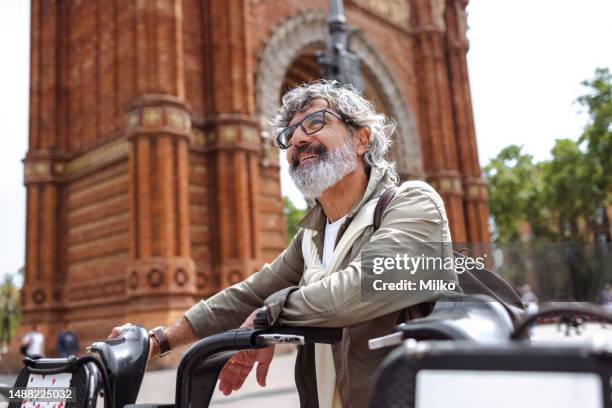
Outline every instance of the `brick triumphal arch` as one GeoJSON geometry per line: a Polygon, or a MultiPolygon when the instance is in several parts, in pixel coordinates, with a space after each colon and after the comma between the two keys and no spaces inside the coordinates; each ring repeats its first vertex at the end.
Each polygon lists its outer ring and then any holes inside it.
{"type": "MultiPolygon", "coordinates": [[[[29,150],[24,160],[27,195],[27,239],[25,283],[22,293],[24,322],[41,322],[50,339],[65,320],[71,321],[84,343],[105,335],[116,322],[135,321],[149,326],[169,322],[195,301],[248,276],[284,249],[286,243],[280,190],[278,155],[271,144],[267,123],[286,87],[317,74],[313,52],[324,46],[326,0],[252,0],[60,1],[32,0],[29,150]]],[[[392,156],[404,178],[421,177],[433,183],[445,200],[454,237],[457,241],[488,242],[486,190],[479,171],[466,62],[466,0],[345,0],[347,19],[356,32],[351,36],[351,49],[362,58],[367,95],[399,124],[392,156]]]]}

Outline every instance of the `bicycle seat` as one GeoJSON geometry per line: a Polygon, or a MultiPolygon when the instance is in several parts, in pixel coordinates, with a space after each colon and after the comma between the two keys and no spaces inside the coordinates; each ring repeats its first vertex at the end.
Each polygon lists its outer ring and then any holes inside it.
{"type": "Polygon", "coordinates": [[[458,294],[442,297],[436,303],[432,311],[428,316],[400,324],[396,328],[396,332],[401,332],[404,339],[411,338],[418,340],[470,340],[483,343],[490,342],[496,342],[508,339],[513,330],[513,323],[503,306],[493,298],[483,295],[471,295],[467,296],[458,294]]]}
{"type": "Polygon", "coordinates": [[[108,372],[109,386],[114,407],[122,407],[127,404],[133,404],[136,400],[142,381],[148,360],[149,348],[149,337],[147,332],[143,327],[132,325],[122,331],[120,337],[115,339],[96,342],[92,344],[90,350],[99,354],[108,372]]]}

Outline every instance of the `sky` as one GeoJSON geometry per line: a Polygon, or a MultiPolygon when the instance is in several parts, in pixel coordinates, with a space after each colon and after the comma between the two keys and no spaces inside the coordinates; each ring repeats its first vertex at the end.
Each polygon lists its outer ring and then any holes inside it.
{"type": "MultiPolygon", "coordinates": [[[[573,101],[586,91],[580,84],[583,80],[592,78],[596,67],[612,67],[612,49],[609,44],[612,34],[612,0],[471,0],[468,7],[469,41],[468,64],[480,162],[483,166],[504,147],[510,144],[519,144],[538,161],[547,159],[556,138],[578,138],[588,118],[573,101]]],[[[29,0],[0,0],[0,79],[2,94],[0,101],[0,227],[0,275],[18,270],[24,264],[25,240],[25,195],[22,160],[27,149],[29,58],[29,0]]],[[[301,207],[305,204],[292,184],[283,165],[282,174],[282,191],[301,207]]]]}

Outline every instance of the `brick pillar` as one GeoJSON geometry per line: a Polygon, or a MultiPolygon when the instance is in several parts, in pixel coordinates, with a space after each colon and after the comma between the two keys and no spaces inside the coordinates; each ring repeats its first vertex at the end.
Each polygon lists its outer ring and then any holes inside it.
{"type": "Polygon", "coordinates": [[[465,34],[467,29],[466,12],[467,0],[457,0],[449,4],[446,11],[447,39],[449,66],[449,76],[451,85],[453,116],[455,125],[457,145],[459,148],[460,166],[463,179],[465,217],[467,228],[467,241],[474,243],[488,243],[490,239],[488,224],[488,201],[486,184],[482,178],[477,149],[466,57],[469,45],[465,34]]]}
{"type": "MultiPolygon", "coordinates": [[[[24,181],[27,193],[27,209],[25,279],[21,294],[24,326],[36,322],[43,324],[43,331],[48,334],[53,331],[52,324],[60,319],[63,309],[65,278],[63,265],[64,260],[64,238],[59,228],[64,215],[64,169],[67,156],[61,121],[65,114],[65,105],[58,97],[61,51],[57,52],[63,40],[60,28],[63,22],[62,10],[56,2],[32,1],[31,26],[30,116],[29,129],[29,148],[24,161],[24,181]]],[[[47,351],[53,348],[52,341],[47,341],[47,351]]]]}
{"type": "Polygon", "coordinates": [[[451,100],[451,91],[448,76],[445,43],[444,0],[414,0],[412,4],[414,12],[415,36],[414,34],[415,54],[420,62],[417,69],[419,97],[419,129],[423,142],[424,162],[427,178],[441,195],[444,200],[454,242],[464,242],[467,238],[463,204],[463,191],[458,159],[451,100]]]}
{"type": "Polygon", "coordinates": [[[131,246],[127,280],[131,316],[143,312],[189,307],[195,284],[195,267],[191,258],[189,228],[188,185],[188,145],[190,126],[189,112],[177,98],[161,95],[148,95],[137,100],[126,116],[126,125],[130,146],[129,155],[131,222],[130,231],[131,246]]]}
{"type": "Polygon", "coordinates": [[[23,323],[39,322],[46,324],[52,323],[58,319],[63,309],[64,281],[65,277],[62,269],[64,240],[58,229],[63,215],[63,179],[61,173],[61,168],[64,157],[58,154],[52,154],[42,149],[29,151],[24,161],[25,165],[25,182],[27,193],[26,209],[27,213],[26,238],[25,278],[21,297],[24,317],[23,323]]]}
{"type": "Polygon", "coordinates": [[[127,269],[126,283],[129,302],[126,320],[149,326],[171,321],[193,303],[192,296],[195,290],[195,266],[191,257],[188,191],[188,152],[191,127],[190,112],[184,101],[182,2],[178,0],[137,3],[134,13],[136,24],[136,89],[140,95],[126,111],[124,127],[130,145],[128,156],[130,181],[129,187],[131,223],[130,228],[130,262],[127,269]]]}
{"type": "Polygon", "coordinates": [[[248,34],[247,1],[243,0],[208,1],[203,25],[207,27],[204,62],[207,72],[205,87],[210,113],[204,126],[210,134],[207,156],[211,163],[212,174],[211,189],[215,192],[210,202],[215,221],[212,233],[212,264],[221,288],[240,281],[261,267],[261,246],[259,240],[259,171],[260,129],[254,114],[254,99],[253,70],[250,54],[251,41],[248,34]]]}

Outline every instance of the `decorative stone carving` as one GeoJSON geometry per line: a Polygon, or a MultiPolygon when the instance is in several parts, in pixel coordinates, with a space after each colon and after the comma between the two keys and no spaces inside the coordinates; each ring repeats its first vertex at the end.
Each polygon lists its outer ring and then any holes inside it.
{"type": "MultiPolygon", "coordinates": [[[[261,52],[256,73],[256,108],[258,116],[267,119],[262,121],[262,135],[266,132],[271,133],[266,120],[272,118],[276,113],[286,70],[305,48],[319,44],[323,46],[327,29],[326,14],[320,11],[309,11],[300,14],[286,21],[274,31],[261,52]]],[[[368,41],[363,35],[354,35],[349,48],[362,59],[362,64],[371,74],[398,126],[397,139],[392,147],[396,152],[395,156],[403,159],[397,163],[397,170],[400,174],[423,175],[423,167],[420,143],[412,113],[399,88],[395,85],[397,82],[387,67],[390,66],[368,41]]]]}
{"type": "Polygon", "coordinates": [[[65,173],[66,169],[66,164],[64,163],[55,163],[53,166],[54,173],[61,175],[65,173]]]}
{"type": "Polygon", "coordinates": [[[162,113],[161,108],[153,107],[143,108],[143,117],[142,122],[143,126],[148,127],[161,126],[162,122],[162,113]]]}
{"type": "Polygon", "coordinates": [[[68,301],[73,302],[78,302],[96,300],[102,298],[106,298],[123,295],[125,292],[125,280],[122,278],[118,278],[103,282],[97,282],[89,284],[70,287],[66,290],[68,301]]]}
{"type": "Polygon", "coordinates": [[[156,288],[162,286],[164,279],[164,275],[162,271],[156,268],[153,268],[148,272],[147,277],[147,281],[152,288],[156,288]]]}
{"type": "Polygon", "coordinates": [[[192,128],[192,135],[191,140],[193,144],[197,146],[201,146],[205,145],[207,140],[206,139],[204,132],[200,129],[196,128],[192,128]]]}
{"type": "Polygon", "coordinates": [[[136,128],[139,126],[139,116],[138,112],[130,112],[127,116],[126,123],[126,127],[131,129],[136,128]]]}
{"type": "Polygon", "coordinates": [[[250,127],[246,127],[242,129],[242,138],[243,142],[249,143],[258,144],[260,140],[260,137],[256,129],[250,127]]]}
{"type": "Polygon", "coordinates": [[[45,175],[49,173],[49,164],[47,163],[35,163],[34,166],[34,173],[37,175],[45,175]]]}
{"type": "Polygon", "coordinates": [[[123,158],[127,157],[129,147],[127,140],[122,138],[90,151],[79,156],[74,159],[69,161],[66,167],[66,174],[71,175],[74,173],[78,173],[91,170],[100,166],[105,165],[123,158]]]}
{"type": "Polygon", "coordinates": [[[211,130],[204,131],[204,130],[197,128],[192,128],[190,140],[192,144],[197,147],[204,147],[212,145],[216,142],[232,144],[235,143],[247,143],[256,145],[260,145],[260,135],[256,128],[246,126],[230,125],[226,125],[219,127],[217,134],[211,130]]]}
{"type": "Polygon", "coordinates": [[[463,186],[459,175],[450,175],[434,175],[430,181],[430,183],[440,194],[444,194],[463,195],[463,186]]]}
{"type": "Polygon", "coordinates": [[[238,129],[234,126],[224,126],[220,128],[219,135],[220,142],[230,143],[237,142],[239,134],[238,129]]]}
{"type": "Polygon", "coordinates": [[[135,271],[130,272],[130,274],[128,280],[128,285],[131,290],[135,290],[138,288],[139,282],[139,277],[138,272],[134,270],[135,271]]]}
{"type": "Polygon", "coordinates": [[[188,281],[188,275],[187,273],[184,269],[180,268],[175,271],[174,278],[175,283],[179,286],[184,286],[188,281]]]}
{"type": "Polygon", "coordinates": [[[33,294],[32,298],[34,303],[38,305],[43,304],[46,300],[46,294],[44,290],[40,289],[36,289],[33,293],[33,294]]]}
{"type": "Polygon", "coordinates": [[[466,198],[473,201],[480,201],[484,202],[488,201],[488,192],[487,185],[481,180],[472,180],[474,179],[466,181],[464,189],[466,190],[466,198]]]}
{"type": "Polygon", "coordinates": [[[407,0],[387,0],[383,1],[379,0],[352,0],[353,3],[398,26],[406,29],[410,29],[410,6],[407,0]]]}
{"type": "Polygon", "coordinates": [[[191,118],[188,110],[180,100],[172,96],[164,95],[144,95],[135,101],[130,109],[124,117],[125,128],[128,137],[142,133],[158,132],[166,134],[189,137],[191,130],[191,118]]]}
{"type": "Polygon", "coordinates": [[[168,109],[168,125],[171,127],[175,128],[182,129],[186,128],[185,123],[185,116],[179,111],[175,109],[168,109]]]}
{"type": "Polygon", "coordinates": [[[433,23],[437,30],[444,31],[445,29],[445,21],[444,16],[446,5],[446,0],[431,0],[433,23]]]}

